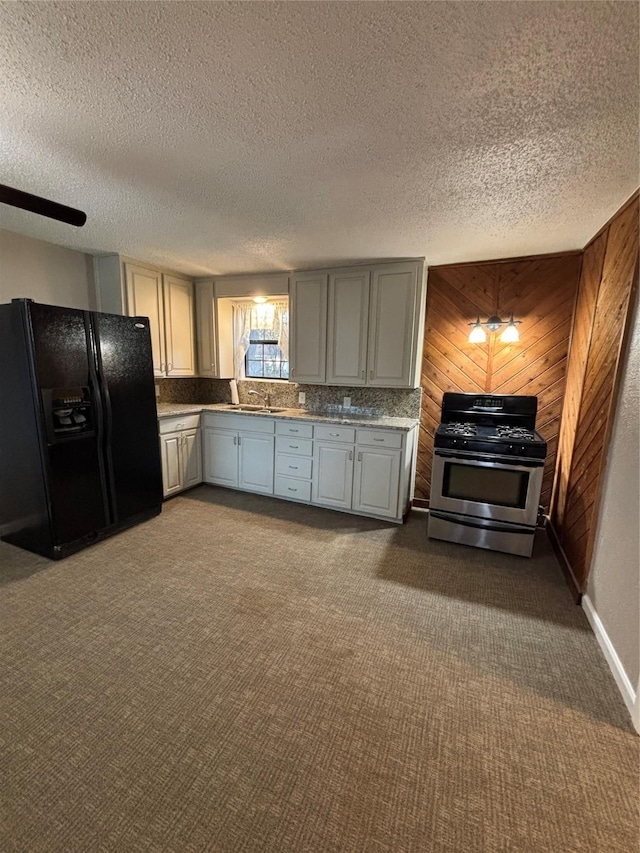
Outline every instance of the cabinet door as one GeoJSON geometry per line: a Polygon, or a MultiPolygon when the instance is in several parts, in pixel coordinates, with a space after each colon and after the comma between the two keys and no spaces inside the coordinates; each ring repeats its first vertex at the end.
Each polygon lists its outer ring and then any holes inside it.
{"type": "Polygon", "coordinates": [[[213,378],[218,377],[218,365],[216,339],[216,319],[214,285],[213,279],[195,281],[196,318],[198,353],[198,375],[213,378]]]}
{"type": "Polygon", "coordinates": [[[272,494],[274,489],[274,436],[246,433],[240,433],[238,437],[239,445],[239,488],[251,491],[272,494]]]}
{"type": "Polygon", "coordinates": [[[161,455],[163,487],[163,492],[164,498],[180,491],[184,488],[182,479],[181,458],[181,445],[182,433],[170,433],[161,436],[161,455]]]}
{"type": "Polygon", "coordinates": [[[312,492],[313,503],[350,509],[352,505],[353,463],[354,450],[353,446],[315,441],[314,472],[312,492]]]}
{"type": "Polygon", "coordinates": [[[421,264],[413,262],[388,265],[373,270],[372,276],[367,375],[367,384],[382,387],[413,387],[413,383],[417,344],[416,314],[420,312],[417,302],[421,264]]]}
{"type": "Polygon", "coordinates": [[[153,361],[154,374],[158,376],[166,376],[166,363],[162,282],[161,274],[152,270],[132,265],[125,264],[125,276],[127,295],[127,307],[129,316],[143,316],[149,318],[153,361]]]}
{"type": "Polygon", "coordinates": [[[322,384],[326,382],[327,291],[327,273],[292,274],[290,289],[290,379],[295,382],[322,384]]]}
{"type": "Polygon", "coordinates": [[[360,270],[356,272],[332,273],[329,278],[328,321],[327,362],[327,383],[342,385],[364,385],[366,381],[367,337],[369,304],[370,270],[360,270]]]}
{"type": "Polygon", "coordinates": [[[204,480],[208,483],[232,487],[238,487],[238,436],[235,431],[212,428],[205,428],[204,433],[204,480]]]}
{"type": "Polygon", "coordinates": [[[182,433],[182,460],[183,484],[184,488],[188,488],[202,482],[203,477],[202,466],[201,436],[200,429],[182,433]]]}
{"type": "Polygon", "coordinates": [[[194,328],[194,311],[193,282],[170,275],[163,275],[164,312],[166,347],[167,376],[196,376],[194,328]]]}
{"type": "Polygon", "coordinates": [[[354,480],[353,509],[361,512],[394,518],[398,516],[399,489],[402,451],[380,448],[356,447],[357,453],[354,480]]]}

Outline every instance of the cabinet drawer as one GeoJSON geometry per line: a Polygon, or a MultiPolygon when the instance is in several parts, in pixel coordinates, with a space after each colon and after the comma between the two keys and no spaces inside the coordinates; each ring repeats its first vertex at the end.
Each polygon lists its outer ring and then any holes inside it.
{"type": "Polygon", "coordinates": [[[293,437],[277,436],[276,441],[276,449],[277,453],[301,456],[312,456],[313,452],[313,441],[308,439],[300,439],[293,437]]]}
{"type": "Polygon", "coordinates": [[[312,459],[293,455],[283,454],[279,453],[276,458],[276,474],[283,476],[297,478],[310,479],[312,470],[312,459]]]}
{"type": "Polygon", "coordinates": [[[357,437],[357,443],[359,444],[398,449],[402,447],[402,433],[398,431],[376,430],[359,429],[357,437]]]}
{"type": "Polygon", "coordinates": [[[309,439],[313,437],[313,426],[312,424],[293,421],[276,421],[276,434],[281,435],[305,438],[309,439]]]}
{"type": "Polygon", "coordinates": [[[274,419],[266,417],[262,415],[241,415],[212,412],[205,412],[203,416],[204,426],[224,429],[235,430],[241,432],[254,432],[273,435],[275,430],[274,419]]]}
{"type": "Polygon", "coordinates": [[[159,418],[159,430],[160,434],[170,433],[190,429],[197,429],[200,422],[200,414],[186,415],[178,417],[159,418]]]}
{"type": "Polygon", "coordinates": [[[276,476],[274,493],[276,495],[288,498],[310,502],[311,498],[311,481],[299,480],[283,476],[276,476]]]}
{"type": "Polygon", "coordinates": [[[355,429],[347,427],[321,425],[316,425],[315,430],[315,438],[325,441],[330,441],[352,443],[355,441],[355,429]]]}

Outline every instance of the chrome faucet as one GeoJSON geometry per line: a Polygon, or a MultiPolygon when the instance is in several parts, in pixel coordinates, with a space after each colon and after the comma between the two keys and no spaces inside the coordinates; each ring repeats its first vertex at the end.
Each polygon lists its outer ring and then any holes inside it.
{"type": "Polygon", "coordinates": [[[270,397],[269,393],[265,393],[254,390],[249,390],[248,394],[258,396],[263,398],[265,402],[265,405],[267,408],[270,407],[270,397]]]}

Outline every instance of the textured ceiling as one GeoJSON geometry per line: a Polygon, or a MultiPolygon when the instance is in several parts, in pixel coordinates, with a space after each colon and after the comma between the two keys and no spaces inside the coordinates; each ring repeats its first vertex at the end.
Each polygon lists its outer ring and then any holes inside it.
{"type": "Polygon", "coordinates": [[[89,223],[80,230],[2,206],[1,226],[52,242],[93,251],[115,251],[191,273],[224,273],[292,268],[371,258],[425,255],[430,264],[513,256],[580,248],[638,185],[638,5],[632,2],[210,3],[3,2],[0,6],[0,181],[86,210],[89,223]]]}

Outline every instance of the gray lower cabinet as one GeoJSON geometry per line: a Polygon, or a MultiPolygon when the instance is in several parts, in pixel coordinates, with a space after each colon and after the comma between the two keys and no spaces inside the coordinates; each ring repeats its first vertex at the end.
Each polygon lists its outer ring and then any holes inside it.
{"type": "Polygon", "coordinates": [[[409,505],[415,455],[415,428],[405,432],[387,429],[321,424],[299,420],[278,420],[261,417],[205,412],[203,419],[204,479],[207,483],[277,496],[287,499],[400,522],[409,505]]]}
{"type": "Polygon", "coordinates": [[[204,415],[203,445],[205,461],[204,480],[208,483],[273,495],[274,487],[274,470],[275,440],[273,419],[220,414],[204,415]]]}
{"type": "Polygon", "coordinates": [[[315,441],[314,458],[315,475],[313,479],[312,494],[312,502],[319,504],[345,509],[352,509],[352,497],[354,462],[354,445],[347,445],[326,441],[315,441]]]}
{"type": "Polygon", "coordinates": [[[356,447],[356,455],[353,497],[353,509],[358,512],[394,518],[398,516],[402,452],[398,450],[360,446],[356,447]]]}
{"type": "Polygon", "coordinates": [[[204,480],[208,483],[236,488],[238,484],[238,465],[237,432],[223,429],[205,427],[203,434],[204,454],[205,461],[204,480]]]}
{"type": "Polygon", "coordinates": [[[201,433],[198,427],[199,416],[190,416],[186,418],[171,418],[161,420],[159,426],[163,484],[163,494],[165,498],[201,483],[203,478],[201,433]]]}

